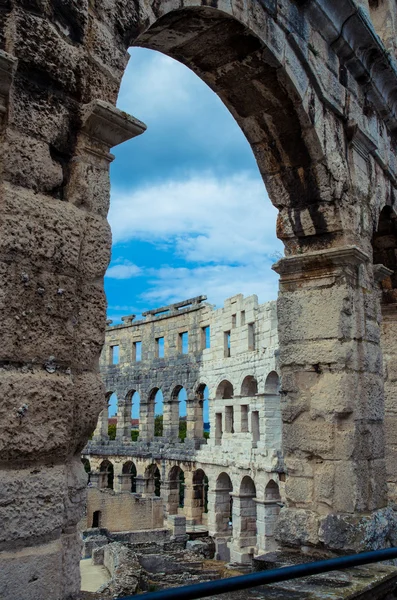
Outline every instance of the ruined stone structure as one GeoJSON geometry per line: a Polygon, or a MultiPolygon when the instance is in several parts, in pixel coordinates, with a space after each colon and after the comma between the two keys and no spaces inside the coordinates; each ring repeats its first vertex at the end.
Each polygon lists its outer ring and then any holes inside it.
{"type": "MultiPolygon", "coordinates": [[[[124,325],[108,326],[101,362],[101,374],[106,385],[105,405],[92,440],[84,452],[85,458],[90,460],[90,484],[102,489],[111,487],[128,499],[133,491],[138,494],[137,499],[154,497],[160,493],[163,499],[165,516],[180,513],[185,515],[188,525],[205,525],[216,541],[218,557],[236,562],[248,562],[252,556],[274,548],[274,525],[280,509],[279,474],[283,469],[281,458],[281,419],[278,375],[276,369],[278,351],[276,302],[259,305],[256,295],[246,298],[239,295],[226,300],[223,308],[216,310],[199,297],[145,313],[143,320],[134,321],[134,316],[124,317],[124,325]],[[113,392],[118,396],[117,440],[109,441],[107,433],[108,399],[113,392]],[[131,442],[131,408],[137,393],[140,397],[139,441],[131,442]],[[161,389],[164,398],[162,435],[155,437],[155,393],[161,389]],[[182,444],[179,438],[180,401],[178,395],[183,387],[186,391],[186,438],[182,444]],[[203,408],[205,387],[209,392],[210,438],[203,439],[203,408]],[[157,490],[155,484],[156,468],[159,480],[157,490]]],[[[98,494],[88,490],[88,526],[94,526],[94,511],[98,510],[98,494]]],[[[112,524],[102,513],[100,525],[114,531],[122,530],[112,517],[112,524]]],[[[117,518],[120,494],[112,497],[105,493],[106,503],[114,502],[113,512],[117,518]]],[[[130,513],[130,529],[135,529],[136,515],[130,513]]]]}
{"type": "Polygon", "coordinates": [[[396,196],[396,8],[393,0],[110,0],[8,0],[0,9],[1,201],[1,378],[1,544],[0,595],[7,599],[50,600],[78,597],[78,563],[80,542],[76,528],[85,500],[85,479],[79,456],[102,408],[104,392],[97,368],[105,331],[105,301],[102,279],[109,260],[110,236],[106,218],[108,208],[110,148],[144,131],[144,125],[114,108],[130,45],[157,49],[187,64],[214,89],[231,111],[251,145],[271,199],[279,211],[277,231],[287,254],[275,267],[281,276],[278,308],[284,456],[287,473],[286,506],[279,519],[278,534],[282,544],[313,545],[333,549],[372,547],[388,543],[387,480],[395,497],[395,430],[384,427],[384,393],[388,415],[394,420],[395,350],[385,347],[386,387],[382,367],[382,345],[395,335],[394,219],[396,196]],[[382,538],[371,522],[385,516],[382,538]]]}

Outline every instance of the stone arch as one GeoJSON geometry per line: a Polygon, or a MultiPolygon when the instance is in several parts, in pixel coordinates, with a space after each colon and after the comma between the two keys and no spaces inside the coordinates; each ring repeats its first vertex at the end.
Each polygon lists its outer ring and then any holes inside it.
{"type": "Polygon", "coordinates": [[[145,493],[149,495],[154,495],[160,498],[161,494],[161,477],[159,468],[156,463],[152,463],[146,467],[144,476],[146,480],[146,486],[145,493]]]}
{"type": "Polygon", "coordinates": [[[246,397],[251,397],[255,396],[258,392],[258,384],[256,378],[250,375],[245,377],[242,383],[241,388],[241,396],[246,397]]]}
{"type": "Polygon", "coordinates": [[[100,478],[99,485],[100,489],[114,489],[114,470],[113,463],[107,459],[106,459],[101,462],[99,469],[100,473],[100,478]]]}
{"type": "Polygon", "coordinates": [[[216,534],[230,535],[232,534],[233,520],[233,500],[231,495],[233,491],[233,485],[230,476],[225,472],[221,472],[217,478],[215,488],[215,500],[214,513],[216,534]]]}
{"type": "Polygon", "coordinates": [[[123,464],[122,471],[122,491],[129,491],[133,493],[137,492],[136,487],[136,482],[137,470],[136,466],[133,461],[128,461],[123,464]]]}
{"type": "Polygon", "coordinates": [[[194,498],[197,503],[197,506],[201,509],[202,513],[208,513],[208,493],[209,481],[207,476],[203,469],[200,468],[193,472],[193,488],[194,498]]]}
{"type": "Polygon", "coordinates": [[[185,386],[178,384],[172,387],[169,407],[167,407],[168,411],[168,419],[169,423],[167,429],[164,435],[171,439],[177,440],[179,438],[181,441],[185,439],[187,430],[187,392],[185,386]]]}
{"type": "Polygon", "coordinates": [[[166,510],[167,514],[178,514],[178,510],[184,508],[185,494],[185,479],[184,472],[179,465],[175,465],[169,470],[168,479],[169,490],[166,510]]]}
{"type": "Polygon", "coordinates": [[[386,474],[389,499],[392,503],[397,501],[397,466],[395,446],[395,432],[397,425],[397,417],[395,411],[395,399],[397,391],[397,383],[394,374],[394,366],[397,360],[397,347],[395,341],[397,338],[397,214],[393,207],[386,205],[380,212],[378,223],[372,239],[374,274],[381,291],[381,312],[382,316],[381,329],[381,346],[383,355],[384,375],[385,407],[385,442],[386,474]]]}
{"type": "Polygon", "coordinates": [[[276,371],[272,371],[267,375],[265,383],[265,394],[268,394],[275,395],[279,393],[280,385],[280,379],[278,374],[276,371]]]}
{"type": "Polygon", "coordinates": [[[222,380],[218,386],[216,390],[216,398],[219,399],[232,399],[234,395],[234,389],[232,384],[227,380],[222,380]]]}
{"type": "Polygon", "coordinates": [[[202,438],[210,438],[210,427],[209,404],[209,386],[205,383],[199,383],[195,388],[195,410],[194,414],[195,432],[195,437],[202,438]]]}
{"type": "Polygon", "coordinates": [[[249,12],[225,4],[221,7],[204,7],[198,0],[195,6],[181,8],[179,2],[167,2],[166,8],[150,15],[140,30],[130,37],[128,45],[136,45],[161,51],[187,65],[218,93],[237,121],[250,143],[262,174],[274,202],[280,207],[283,197],[288,197],[290,206],[302,206],[302,198],[307,198],[310,206],[320,200],[319,188],[317,184],[312,162],[322,156],[309,115],[302,109],[301,82],[307,77],[297,58],[298,72],[292,72],[288,63],[281,65],[278,59],[279,51],[273,44],[273,35],[263,39],[267,19],[266,12],[255,9],[255,14],[262,14],[263,28],[255,32],[246,25],[255,23],[248,16],[249,12]],[[239,94],[235,85],[237,81],[244,89],[244,94],[239,94]],[[229,68],[224,72],[225,64],[229,68]],[[283,71],[280,78],[280,66],[283,71]]]}

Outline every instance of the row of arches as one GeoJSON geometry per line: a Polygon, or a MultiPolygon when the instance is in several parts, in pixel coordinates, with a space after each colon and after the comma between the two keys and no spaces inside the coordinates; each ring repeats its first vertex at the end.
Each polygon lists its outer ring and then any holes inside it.
{"type": "MultiPolygon", "coordinates": [[[[220,540],[227,540],[232,555],[237,562],[246,562],[255,552],[272,548],[274,544],[274,528],[281,505],[281,498],[278,484],[274,479],[270,479],[258,499],[256,483],[251,476],[245,475],[233,483],[229,474],[224,471],[210,478],[202,468],[198,468],[193,471],[189,468],[185,469],[179,464],[175,464],[164,470],[164,465],[154,462],[146,465],[144,469],[140,466],[140,475],[137,474],[137,467],[131,459],[122,464],[117,482],[114,475],[114,466],[111,460],[105,459],[99,464],[99,472],[90,474],[96,481],[95,486],[101,489],[106,488],[121,492],[139,493],[146,496],[157,496],[163,499],[164,516],[179,514],[185,515],[188,523],[206,525],[211,534],[220,540]],[[161,478],[160,468],[165,475],[161,478]]],[[[84,459],[86,471],[89,471],[89,461],[84,459]]],[[[92,526],[96,526],[94,522],[97,517],[94,514],[92,526]]]]}
{"type": "MultiPolygon", "coordinates": [[[[181,385],[175,385],[165,403],[161,387],[157,386],[151,389],[143,399],[136,389],[129,390],[123,400],[117,400],[116,394],[111,390],[106,393],[106,410],[102,411],[94,436],[95,440],[109,439],[109,431],[112,439],[116,438],[120,441],[127,442],[139,440],[149,441],[157,437],[165,437],[169,440],[199,439],[210,438],[211,428],[215,431],[216,423],[216,416],[212,424],[210,417],[210,392],[207,383],[202,383],[197,386],[193,398],[189,398],[186,389],[181,385]],[[117,413],[117,423],[111,423],[112,431],[109,430],[108,416],[117,413]]],[[[241,384],[238,395],[235,395],[235,387],[230,380],[224,379],[218,384],[212,397],[214,401],[242,398],[254,398],[258,396],[277,396],[279,392],[279,377],[276,371],[271,371],[265,380],[264,393],[258,394],[258,380],[252,375],[246,375],[241,384]]]]}

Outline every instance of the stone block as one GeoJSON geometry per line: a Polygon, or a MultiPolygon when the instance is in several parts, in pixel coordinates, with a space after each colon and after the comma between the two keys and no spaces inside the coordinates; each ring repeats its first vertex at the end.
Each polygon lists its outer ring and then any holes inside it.
{"type": "Polygon", "coordinates": [[[286,546],[291,547],[299,547],[303,545],[309,545],[316,546],[319,541],[318,533],[319,525],[319,516],[314,512],[306,510],[290,508],[290,509],[281,509],[276,526],[275,533],[276,539],[286,546]]]}

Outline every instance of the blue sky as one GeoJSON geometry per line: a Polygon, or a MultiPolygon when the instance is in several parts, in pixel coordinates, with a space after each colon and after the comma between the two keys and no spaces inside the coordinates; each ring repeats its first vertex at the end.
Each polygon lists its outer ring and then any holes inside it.
{"type": "Polygon", "coordinates": [[[261,302],[277,298],[277,275],[269,269],[277,254],[282,253],[282,245],[275,236],[276,211],[270,203],[249,144],[233,118],[214,92],[186,67],[164,55],[147,49],[133,48],[120,92],[118,106],[146,123],[148,129],[146,133],[114,149],[116,158],[111,167],[111,204],[109,216],[113,237],[112,260],[105,278],[105,285],[108,301],[108,317],[118,323],[123,315],[135,313],[201,294],[207,295],[210,303],[221,306],[225,298],[238,293],[257,294],[261,302]]]}

